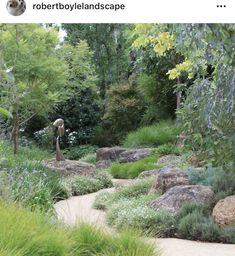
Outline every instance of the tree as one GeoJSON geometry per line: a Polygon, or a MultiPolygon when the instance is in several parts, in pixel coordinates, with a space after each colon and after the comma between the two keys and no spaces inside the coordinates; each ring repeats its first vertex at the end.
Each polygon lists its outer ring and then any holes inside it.
{"type": "Polygon", "coordinates": [[[114,85],[108,90],[107,95],[108,95],[106,103],[106,112],[103,118],[105,121],[110,123],[110,129],[114,135],[120,141],[123,137],[125,135],[129,132],[139,127],[143,114],[144,107],[143,105],[143,101],[137,89],[136,83],[135,79],[130,78],[128,83],[124,84],[118,84],[114,85]]]}
{"type": "Polygon", "coordinates": [[[178,112],[178,115],[181,119],[187,133],[191,134],[194,141],[199,138],[201,142],[200,147],[204,144],[207,148],[212,149],[217,163],[224,164],[231,162],[235,165],[235,157],[234,153],[235,141],[235,106],[234,102],[235,94],[235,83],[234,60],[235,55],[234,46],[235,26],[227,24],[173,24],[175,25],[152,24],[142,25],[137,26],[138,36],[134,43],[134,47],[144,47],[151,45],[158,56],[165,56],[173,49],[183,56],[183,60],[167,72],[170,80],[175,80],[177,89],[186,91],[187,96],[182,107],[178,112]],[[186,82],[191,80],[191,85],[188,90],[186,84],[177,84],[181,76],[186,74],[186,82]]]}
{"type": "Polygon", "coordinates": [[[0,68],[2,75],[1,80],[0,101],[2,106],[12,112],[13,118],[12,139],[14,143],[14,153],[18,153],[18,140],[19,128],[34,116],[38,114],[42,115],[48,112],[54,104],[64,100],[68,96],[69,90],[67,86],[68,68],[67,64],[58,57],[58,33],[53,29],[46,29],[38,25],[32,24],[28,25],[6,25],[1,27],[0,36],[0,45],[2,52],[2,58],[7,69],[0,68]]]}
{"type": "Polygon", "coordinates": [[[102,98],[105,98],[106,91],[110,85],[116,83],[120,83],[128,79],[129,71],[129,62],[130,64],[129,55],[128,42],[126,38],[125,33],[126,29],[128,29],[129,25],[117,24],[63,24],[62,27],[66,30],[67,34],[67,41],[75,46],[79,42],[82,40],[86,40],[89,46],[94,53],[94,57],[93,60],[95,64],[96,72],[98,76],[98,86],[100,90],[100,94],[102,98]]]}

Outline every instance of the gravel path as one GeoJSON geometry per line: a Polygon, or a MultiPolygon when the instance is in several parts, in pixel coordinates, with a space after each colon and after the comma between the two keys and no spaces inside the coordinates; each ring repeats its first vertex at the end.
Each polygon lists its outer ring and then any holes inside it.
{"type": "MultiPolygon", "coordinates": [[[[81,196],[72,197],[66,200],[61,201],[55,204],[55,209],[58,216],[59,220],[68,225],[76,225],[82,222],[93,224],[106,230],[110,232],[113,231],[105,224],[105,212],[98,210],[92,208],[95,198],[99,192],[81,196]]],[[[152,238],[151,241],[161,248],[162,256],[235,256],[235,245],[224,244],[208,243],[198,242],[194,241],[184,240],[174,238],[156,239],[152,238]]],[[[115,189],[113,188],[101,190],[104,191],[112,191],[115,189]]]]}

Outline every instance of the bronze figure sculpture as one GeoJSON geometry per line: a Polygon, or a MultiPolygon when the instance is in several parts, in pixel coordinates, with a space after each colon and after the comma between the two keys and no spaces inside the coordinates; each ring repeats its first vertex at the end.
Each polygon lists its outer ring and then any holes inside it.
{"type": "Polygon", "coordinates": [[[60,144],[59,146],[60,140],[60,139],[64,134],[64,120],[62,119],[57,119],[53,124],[53,126],[57,128],[58,135],[56,141],[56,160],[59,161],[65,161],[65,159],[60,149],[60,144]]]}

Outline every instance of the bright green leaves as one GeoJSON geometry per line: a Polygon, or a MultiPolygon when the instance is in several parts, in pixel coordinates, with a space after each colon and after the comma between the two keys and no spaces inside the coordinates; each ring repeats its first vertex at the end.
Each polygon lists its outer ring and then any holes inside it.
{"type": "Polygon", "coordinates": [[[174,79],[179,78],[182,72],[186,72],[188,73],[188,77],[189,79],[193,78],[193,63],[191,61],[187,60],[185,60],[185,61],[181,63],[176,65],[176,67],[168,71],[167,74],[169,75],[169,79],[173,80],[174,79]]]}
{"type": "Polygon", "coordinates": [[[162,32],[164,33],[160,33],[157,37],[150,37],[150,41],[155,45],[154,47],[154,51],[160,56],[162,56],[166,54],[166,52],[174,47],[174,36],[172,35],[168,32],[162,32]]]}
{"type": "Polygon", "coordinates": [[[0,108],[0,116],[5,117],[3,118],[7,118],[11,117],[12,119],[12,114],[7,110],[1,107],[0,108]]]}
{"type": "Polygon", "coordinates": [[[73,88],[78,86],[82,88],[93,87],[94,87],[97,81],[97,78],[95,72],[95,68],[92,62],[93,57],[93,53],[90,49],[86,41],[80,41],[75,47],[67,44],[63,46],[60,50],[60,56],[68,63],[69,67],[69,76],[70,84],[71,84],[73,88]]]}
{"type": "Polygon", "coordinates": [[[133,47],[137,48],[146,47],[150,45],[153,47],[154,51],[157,55],[162,56],[166,54],[166,52],[174,47],[174,36],[169,33],[170,32],[161,31],[161,28],[153,24],[137,24],[135,30],[135,34],[138,36],[133,43],[133,47]]]}

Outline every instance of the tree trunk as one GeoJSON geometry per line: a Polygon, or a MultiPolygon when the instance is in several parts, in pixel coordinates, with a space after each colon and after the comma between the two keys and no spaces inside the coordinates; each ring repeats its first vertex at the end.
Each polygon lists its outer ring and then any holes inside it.
{"type": "Polygon", "coordinates": [[[12,128],[11,138],[13,142],[14,148],[14,154],[18,154],[18,148],[19,148],[18,144],[19,128],[19,115],[17,112],[14,116],[13,129],[12,128]]]}
{"type": "Polygon", "coordinates": [[[181,92],[177,92],[177,109],[175,110],[179,110],[181,103],[182,93],[181,92]]]}

